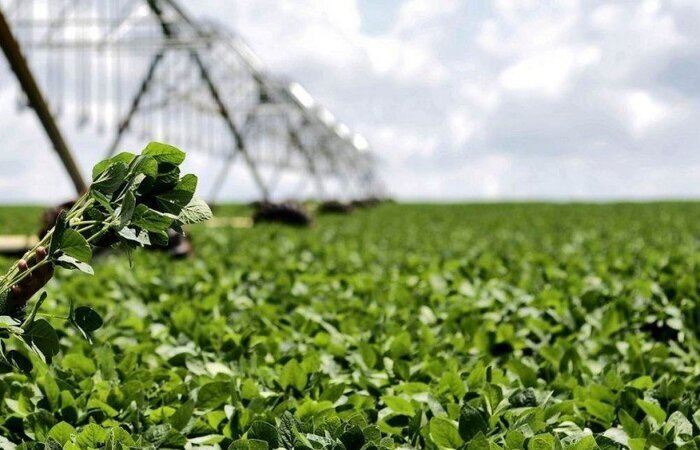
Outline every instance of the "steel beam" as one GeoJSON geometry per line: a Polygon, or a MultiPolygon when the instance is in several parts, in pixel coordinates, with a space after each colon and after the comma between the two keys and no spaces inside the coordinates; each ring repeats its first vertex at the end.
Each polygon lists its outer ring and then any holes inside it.
{"type": "Polygon", "coordinates": [[[152,60],[146,75],[136,95],[133,99],[131,104],[130,109],[124,118],[120,123],[115,137],[107,152],[107,157],[111,157],[116,151],[121,142],[123,136],[128,129],[134,116],[139,109],[142,99],[148,91],[155,75],[156,70],[159,64],[164,59],[164,50],[160,50],[154,57],[152,60]]]}
{"type": "MultiPolygon", "coordinates": [[[[247,150],[244,140],[230,113],[210,75],[207,67],[196,49],[191,49],[190,55],[200,71],[200,75],[204,82],[218,108],[218,112],[232,135],[236,145],[236,150],[241,153],[265,202],[269,199],[269,191],[260,174],[255,163],[247,150]]],[[[159,0],[148,0],[149,6],[160,22],[165,37],[169,39],[176,36],[169,23],[165,21],[159,0]]],[[[174,0],[165,0],[185,22],[186,21],[200,36],[204,34],[198,29],[194,23],[175,2],[174,0]]]]}
{"type": "Polygon", "coordinates": [[[70,176],[76,190],[79,195],[86,191],[87,187],[77,164],[54,118],[37,82],[36,81],[3,13],[0,8],[0,45],[31,106],[34,110],[52,145],[65,167],[70,176]]]}

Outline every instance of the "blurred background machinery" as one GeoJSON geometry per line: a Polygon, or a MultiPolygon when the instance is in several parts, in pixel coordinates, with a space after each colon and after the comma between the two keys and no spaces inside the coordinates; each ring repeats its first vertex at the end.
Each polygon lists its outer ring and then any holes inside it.
{"type": "Polygon", "coordinates": [[[223,25],[196,20],[175,0],[0,0],[0,45],[21,87],[18,108],[33,108],[79,193],[87,186],[66,134],[81,130],[106,136],[105,157],[122,150],[128,139],[139,141],[161,140],[215,160],[218,172],[209,183],[208,201],[216,202],[222,195],[233,167],[243,166],[257,188],[258,198],[266,203],[281,195],[303,198],[370,198],[381,194],[381,185],[375,173],[376,161],[365,139],[337,120],[300,85],[268,73],[256,55],[240,37],[223,25]]]}

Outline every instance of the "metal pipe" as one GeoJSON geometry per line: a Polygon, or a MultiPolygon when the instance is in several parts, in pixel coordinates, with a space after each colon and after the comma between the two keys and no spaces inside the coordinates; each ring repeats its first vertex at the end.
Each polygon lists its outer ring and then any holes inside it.
{"type": "Polygon", "coordinates": [[[120,123],[116,135],[107,152],[107,157],[111,157],[116,151],[124,135],[128,129],[134,116],[140,107],[142,99],[148,91],[155,75],[156,70],[159,64],[163,60],[164,54],[164,50],[160,50],[153,58],[146,75],[136,95],[133,99],[129,110],[124,118],[120,123]]]}
{"type": "Polygon", "coordinates": [[[29,105],[33,108],[56,152],[63,163],[79,195],[88,190],[79,168],[62,134],[26,61],[6,19],[0,7],[0,45],[15,75],[28,99],[29,105]]]}
{"type": "MultiPolygon", "coordinates": [[[[200,74],[216,105],[219,113],[234,139],[236,146],[236,150],[241,153],[251,173],[256,184],[260,190],[263,200],[267,201],[269,197],[269,191],[264,181],[247,149],[241,133],[236,126],[230,113],[210,75],[207,67],[196,49],[189,51],[192,59],[198,67],[200,74]]],[[[165,21],[161,7],[158,0],[148,0],[149,6],[160,22],[163,33],[167,38],[175,37],[175,35],[169,23],[165,21]]],[[[204,34],[173,0],[167,0],[167,4],[171,6],[181,18],[189,24],[196,30],[200,36],[204,34]]]]}

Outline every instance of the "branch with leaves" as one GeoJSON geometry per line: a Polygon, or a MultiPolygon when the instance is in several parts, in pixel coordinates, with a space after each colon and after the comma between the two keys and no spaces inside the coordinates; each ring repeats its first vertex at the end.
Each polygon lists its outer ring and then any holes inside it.
{"type": "MultiPolygon", "coordinates": [[[[170,145],[155,142],[149,144],[140,155],[125,152],[97,164],[92,171],[92,184],[87,192],[79,198],[69,210],[61,212],[54,227],[42,238],[38,244],[24,255],[21,261],[37,261],[30,267],[23,267],[21,262],[15,263],[0,280],[0,338],[11,334],[18,335],[34,350],[48,360],[59,350],[55,332],[47,320],[35,318],[44,296],[37,301],[31,313],[25,318],[26,298],[19,302],[12,298],[12,288],[47,265],[93,274],[91,263],[94,248],[119,246],[129,250],[137,247],[164,246],[168,244],[168,229],[182,232],[182,226],[208,220],[213,215],[206,203],[196,197],[197,177],[191,174],[181,176],[180,166],[185,159],[185,153],[170,145]]],[[[94,327],[96,320],[89,309],[73,311],[72,306],[69,321],[85,332],[94,327]],[[87,314],[92,320],[83,320],[87,314]]]]}

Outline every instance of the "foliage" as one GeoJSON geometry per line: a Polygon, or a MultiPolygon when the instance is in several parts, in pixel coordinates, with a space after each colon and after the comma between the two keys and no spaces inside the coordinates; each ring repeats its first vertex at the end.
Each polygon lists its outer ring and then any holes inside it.
{"type": "Polygon", "coordinates": [[[0,230],[3,235],[20,235],[24,233],[35,233],[40,225],[40,218],[44,208],[33,206],[3,206],[2,209],[3,214],[0,214],[0,230]]]}
{"type": "MultiPolygon", "coordinates": [[[[16,308],[10,300],[10,287],[19,283],[44,266],[53,265],[90,274],[94,273],[90,264],[93,254],[93,248],[120,245],[128,249],[137,246],[164,245],[168,242],[167,229],[174,228],[180,230],[182,226],[201,222],[211,218],[211,212],[205,203],[194,197],[198,178],[193,175],[180,176],[179,166],[186,159],[183,151],[171,146],[155,142],[148,145],[140,155],[123,153],[97,164],[92,173],[92,185],[69,210],[60,212],[54,227],[22,258],[26,261],[33,261],[40,246],[48,249],[47,257],[37,262],[26,271],[21,271],[17,262],[0,281],[0,329],[5,333],[2,337],[17,336],[47,362],[59,352],[58,335],[48,321],[36,316],[45,296],[40,297],[29,317],[23,320],[24,308],[16,308]]],[[[96,312],[86,306],[73,310],[71,305],[70,313],[66,319],[87,338],[102,325],[102,320],[96,312]]],[[[13,353],[7,355],[2,342],[3,361],[21,369],[29,364],[17,364],[13,353]]]]}
{"type": "Polygon", "coordinates": [[[163,255],[135,251],[133,271],[125,257],[110,256],[100,263],[94,277],[68,277],[60,272],[42,309],[58,316],[70,313],[65,299],[79,299],[102,316],[105,324],[87,341],[74,328],[57,328],[61,350],[51,366],[36,364],[29,373],[10,372],[0,377],[0,435],[24,448],[37,448],[30,441],[46,443],[46,448],[387,449],[391,448],[530,449],[698,449],[700,431],[700,305],[697,281],[700,277],[700,206],[691,204],[612,205],[529,205],[382,206],[346,217],[324,216],[312,230],[266,226],[243,230],[194,228],[198,259],[172,262],[163,255]]]}

